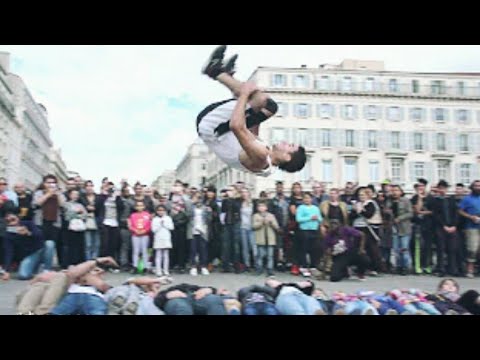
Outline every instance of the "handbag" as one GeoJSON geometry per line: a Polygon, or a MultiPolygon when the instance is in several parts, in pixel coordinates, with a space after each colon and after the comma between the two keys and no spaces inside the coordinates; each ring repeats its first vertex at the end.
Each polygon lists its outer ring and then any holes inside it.
{"type": "Polygon", "coordinates": [[[86,220],[86,230],[96,230],[98,229],[95,218],[92,216],[93,217],[88,216],[86,220]]]}
{"type": "Polygon", "coordinates": [[[81,219],[74,219],[70,220],[68,229],[75,232],[82,232],[86,230],[87,229],[86,226],[85,222],[81,219]]]}

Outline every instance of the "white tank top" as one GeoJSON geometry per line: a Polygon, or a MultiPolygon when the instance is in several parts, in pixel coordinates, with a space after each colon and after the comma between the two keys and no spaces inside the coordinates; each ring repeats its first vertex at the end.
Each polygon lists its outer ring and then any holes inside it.
{"type": "MultiPolygon", "coordinates": [[[[229,166],[233,168],[252,173],[252,171],[244,167],[240,160],[240,155],[243,150],[238,140],[233,132],[229,132],[217,138],[213,141],[209,141],[207,144],[216,155],[224,162],[229,166]]],[[[270,155],[267,156],[268,167],[258,172],[253,172],[254,173],[259,176],[267,177],[272,174],[276,170],[272,163],[270,155]]],[[[259,138],[257,141],[266,146],[259,138]]]]}

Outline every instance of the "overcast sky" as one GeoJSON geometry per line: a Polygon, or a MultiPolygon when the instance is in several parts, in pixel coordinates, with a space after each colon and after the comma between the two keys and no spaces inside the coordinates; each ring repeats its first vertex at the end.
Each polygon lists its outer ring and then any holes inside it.
{"type": "MultiPolygon", "coordinates": [[[[200,69],[214,46],[193,45],[123,46],[32,46],[0,45],[0,51],[11,52],[11,71],[22,77],[36,100],[46,106],[55,147],[60,148],[69,170],[77,171],[86,179],[92,179],[97,185],[104,175],[117,182],[124,176],[132,182],[139,180],[149,184],[166,169],[174,169],[185,153],[187,146],[196,139],[195,124],[196,115],[208,104],[228,98],[229,92],[200,73],[200,69]]],[[[387,70],[403,70],[433,72],[480,72],[480,46],[452,46],[398,45],[394,46],[340,45],[296,45],[231,45],[228,54],[239,53],[237,78],[245,79],[259,66],[299,67],[302,63],[312,68],[324,63],[340,63],[343,59],[384,60],[387,70]]]]}

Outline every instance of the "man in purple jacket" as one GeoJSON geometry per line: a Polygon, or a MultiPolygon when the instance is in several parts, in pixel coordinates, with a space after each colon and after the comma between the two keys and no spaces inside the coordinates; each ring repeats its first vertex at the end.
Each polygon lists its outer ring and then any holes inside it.
{"type": "Polygon", "coordinates": [[[369,262],[368,258],[365,254],[365,238],[363,233],[351,227],[346,226],[342,226],[338,220],[334,219],[330,221],[330,226],[325,241],[326,250],[333,259],[333,263],[330,278],[330,282],[338,282],[348,276],[348,266],[357,266],[357,273],[359,280],[364,281],[365,277],[364,275],[369,262]]]}

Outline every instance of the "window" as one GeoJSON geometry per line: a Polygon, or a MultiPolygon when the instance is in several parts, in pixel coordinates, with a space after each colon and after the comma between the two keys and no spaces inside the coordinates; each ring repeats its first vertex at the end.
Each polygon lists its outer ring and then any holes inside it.
{"type": "Polygon", "coordinates": [[[346,130],[346,147],[353,147],[355,146],[354,141],[354,131],[352,130],[346,130]]]}
{"type": "Polygon", "coordinates": [[[457,121],[460,123],[467,123],[468,121],[468,114],[467,110],[461,109],[459,110],[457,110],[457,121]]]}
{"type": "Polygon", "coordinates": [[[400,132],[396,131],[393,131],[391,134],[391,145],[393,149],[400,149],[400,132]]]}
{"type": "Polygon", "coordinates": [[[297,143],[300,145],[305,147],[306,146],[311,144],[307,144],[307,129],[298,129],[297,134],[297,143]]]}
{"type": "Polygon", "coordinates": [[[271,139],[271,143],[274,144],[278,143],[282,141],[285,141],[285,129],[279,128],[273,128],[272,131],[271,139]]]}
{"type": "Polygon", "coordinates": [[[310,169],[311,165],[311,160],[310,156],[307,156],[306,164],[302,170],[296,173],[295,177],[297,181],[299,181],[303,182],[308,181],[311,177],[311,173],[310,169]]]}
{"type": "Polygon", "coordinates": [[[330,80],[329,76],[321,76],[320,79],[317,80],[316,84],[316,88],[319,90],[324,90],[322,91],[329,90],[330,90],[330,80]]]}
{"type": "Polygon", "coordinates": [[[371,78],[367,78],[365,82],[365,91],[374,91],[375,87],[375,79],[370,77],[371,78]]]}
{"type": "Polygon", "coordinates": [[[285,87],[286,85],[286,76],[281,74],[274,74],[273,79],[273,83],[271,84],[275,87],[285,87]]]}
{"type": "Polygon", "coordinates": [[[412,92],[414,93],[418,93],[420,92],[420,88],[419,81],[417,80],[412,80],[412,92]]]}
{"type": "Polygon", "coordinates": [[[401,183],[403,179],[403,160],[401,159],[392,159],[391,162],[391,174],[392,182],[395,183],[401,183]]]}
{"type": "Polygon", "coordinates": [[[377,147],[377,131],[370,130],[369,132],[368,130],[368,148],[372,149],[376,149],[377,147]]]}
{"type": "Polygon", "coordinates": [[[419,150],[424,150],[423,141],[423,134],[421,133],[414,133],[414,150],[421,151],[419,150]]]}
{"type": "Polygon", "coordinates": [[[206,170],[207,166],[206,163],[202,163],[201,168],[202,170],[206,170]]]}
{"type": "Polygon", "coordinates": [[[322,132],[322,147],[331,147],[331,130],[329,129],[324,129],[322,132]]]}
{"type": "Polygon", "coordinates": [[[342,84],[342,90],[345,91],[352,91],[353,86],[352,85],[352,78],[350,77],[344,77],[342,84]]]}
{"type": "Polygon", "coordinates": [[[378,107],[373,105],[368,105],[366,109],[366,118],[369,119],[377,119],[378,117],[378,107]]]}
{"type": "Polygon", "coordinates": [[[414,165],[414,172],[413,176],[415,179],[424,178],[426,177],[425,172],[425,163],[421,162],[415,162],[414,165]]]}
{"type": "Polygon", "coordinates": [[[357,159],[355,158],[345,158],[344,163],[344,182],[349,182],[347,181],[356,182],[357,180],[357,159]]]}
{"type": "Polygon", "coordinates": [[[376,182],[380,181],[380,175],[379,166],[379,162],[377,161],[369,161],[369,182],[376,182]]]}
{"type": "Polygon", "coordinates": [[[431,91],[432,95],[441,95],[445,94],[445,90],[446,90],[444,81],[432,81],[431,84],[431,91]]]}
{"type": "Polygon", "coordinates": [[[437,136],[437,150],[440,151],[446,151],[446,134],[442,133],[438,133],[437,136]]]}
{"type": "Polygon", "coordinates": [[[333,175],[332,160],[322,160],[322,181],[327,182],[333,182],[333,175]]]}
{"type": "Polygon", "coordinates": [[[457,94],[462,96],[465,95],[465,83],[462,81],[461,81],[457,83],[457,94]]]}
{"type": "Polygon", "coordinates": [[[355,109],[353,105],[345,105],[344,108],[344,118],[347,119],[354,119],[355,115],[355,109]]]}
{"type": "Polygon", "coordinates": [[[411,120],[416,121],[420,121],[422,120],[422,116],[423,112],[422,108],[412,108],[411,111],[411,120]]]}
{"type": "Polygon", "coordinates": [[[459,137],[459,147],[461,152],[468,152],[469,150],[469,143],[468,134],[460,134],[459,137]]]}
{"type": "Polygon", "coordinates": [[[461,164],[460,167],[460,182],[464,184],[470,184],[472,181],[472,165],[470,164],[461,164]]]}
{"type": "Polygon", "coordinates": [[[329,104],[323,104],[319,105],[319,117],[322,118],[329,118],[333,117],[333,105],[329,104]]]}
{"type": "Polygon", "coordinates": [[[278,107],[278,111],[276,115],[277,116],[281,117],[285,117],[288,116],[288,104],[286,103],[279,103],[281,102],[277,103],[278,107]]]}
{"type": "Polygon", "coordinates": [[[436,108],[438,109],[434,109],[434,119],[437,123],[438,122],[442,123],[446,121],[446,114],[445,109],[441,108],[436,108]]]}
{"type": "Polygon", "coordinates": [[[307,87],[307,79],[305,75],[296,75],[294,79],[294,86],[297,88],[303,88],[307,87]]]}
{"type": "Polygon", "coordinates": [[[389,107],[387,110],[387,116],[389,120],[394,121],[399,121],[400,119],[400,108],[398,107],[389,107]]]}
{"type": "Polygon", "coordinates": [[[389,82],[389,91],[393,93],[399,92],[398,91],[398,84],[397,79],[390,79],[389,82]]]}
{"type": "Polygon", "coordinates": [[[437,165],[437,172],[438,180],[446,180],[448,183],[450,179],[449,177],[450,169],[449,170],[450,164],[451,163],[447,160],[438,160],[437,165]]]}
{"type": "Polygon", "coordinates": [[[295,114],[296,116],[301,118],[305,118],[309,116],[309,106],[306,104],[296,104],[295,109],[295,114]]]}

